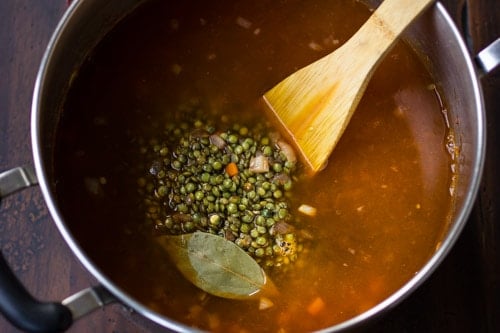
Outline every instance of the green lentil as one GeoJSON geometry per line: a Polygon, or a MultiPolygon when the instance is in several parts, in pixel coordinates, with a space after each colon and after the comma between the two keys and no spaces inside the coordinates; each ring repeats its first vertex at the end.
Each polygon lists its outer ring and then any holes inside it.
{"type": "Polygon", "coordinates": [[[220,222],[220,217],[218,215],[214,214],[215,215],[211,215],[209,221],[210,221],[210,225],[213,226],[218,226],[220,222]]]}
{"type": "Polygon", "coordinates": [[[267,244],[267,239],[265,237],[259,236],[261,237],[257,237],[255,242],[260,246],[263,246],[267,244]]]}
{"type": "Polygon", "coordinates": [[[288,210],[284,208],[280,208],[278,211],[278,218],[282,220],[285,219],[288,215],[288,210]]]}
{"type": "Polygon", "coordinates": [[[176,170],[179,170],[181,168],[182,164],[179,160],[174,160],[172,163],[172,168],[176,170]]]}
{"type": "Polygon", "coordinates": [[[257,216],[255,220],[255,224],[260,226],[264,225],[264,224],[266,220],[267,219],[263,216],[265,215],[260,215],[258,216],[257,216]]]}
{"type": "Polygon", "coordinates": [[[217,187],[213,187],[212,189],[212,193],[215,197],[219,197],[220,196],[220,192],[218,188],[217,187]]]}
{"type": "Polygon", "coordinates": [[[255,239],[256,238],[259,236],[259,233],[257,229],[255,228],[254,228],[250,230],[250,236],[255,239]]]}
{"type": "Polygon", "coordinates": [[[246,223],[248,223],[252,221],[253,220],[253,216],[250,214],[246,214],[242,216],[242,221],[246,223]]]}
{"type": "Polygon", "coordinates": [[[161,197],[165,196],[168,192],[168,188],[165,186],[160,186],[157,191],[157,194],[161,197]]]}
{"type": "Polygon", "coordinates": [[[206,183],[210,180],[210,174],[208,173],[202,173],[200,178],[201,182],[206,183]]]}
{"type": "Polygon", "coordinates": [[[199,201],[201,201],[204,197],[205,196],[203,191],[196,191],[195,194],[195,199],[199,201]]]}
{"type": "Polygon", "coordinates": [[[222,185],[224,189],[229,189],[231,188],[233,184],[231,180],[232,179],[224,179],[222,185]]]}
{"type": "Polygon", "coordinates": [[[249,224],[245,223],[241,224],[240,228],[240,232],[242,232],[244,234],[248,234],[248,233],[250,230],[251,229],[249,224]]]}
{"type": "Polygon", "coordinates": [[[192,222],[186,222],[183,226],[184,230],[186,230],[188,232],[193,231],[195,228],[195,224],[192,222]]]}
{"type": "Polygon", "coordinates": [[[232,203],[229,203],[227,207],[227,211],[229,214],[233,214],[237,213],[238,209],[236,204],[232,203]]]}
{"type": "Polygon", "coordinates": [[[243,153],[244,149],[241,145],[239,145],[234,148],[234,153],[239,155],[243,153]]]}
{"type": "Polygon", "coordinates": [[[229,143],[234,144],[238,142],[238,137],[236,135],[232,134],[230,136],[229,134],[228,141],[229,143]]]}
{"type": "Polygon", "coordinates": [[[265,250],[263,248],[260,248],[256,249],[254,253],[256,257],[258,257],[259,258],[264,256],[265,254],[265,250]]]}
{"type": "Polygon", "coordinates": [[[180,204],[177,206],[177,210],[182,213],[187,213],[189,209],[187,205],[185,204],[180,204]]]}
{"type": "Polygon", "coordinates": [[[259,187],[257,190],[257,194],[262,197],[263,196],[265,196],[267,192],[266,191],[263,187],[259,187]]]}
{"type": "Polygon", "coordinates": [[[267,232],[267,228],[264,226],[257,226],[256,229],[259,234],[266,234],[267,232]]]}
{"type": "Polygon", "coordinates": [[[196,185],[193,183],[187,183],[186,186],[186,191],[189,193],[191,193],[196,190],[196,185]]]}
{"type": "Polygon", "coordinates": [[[212,168],[215,170],[221,170],[222,168],[222,163],[219,161],[215,161],[214,163],[213,161],[212,168]]]}
{"type": "Polygon", "coordinates": [[[248,128],[246,127],[241,127],[239,131],[239,134],[243,136],[246,136],[248,133],[248,128]]]}

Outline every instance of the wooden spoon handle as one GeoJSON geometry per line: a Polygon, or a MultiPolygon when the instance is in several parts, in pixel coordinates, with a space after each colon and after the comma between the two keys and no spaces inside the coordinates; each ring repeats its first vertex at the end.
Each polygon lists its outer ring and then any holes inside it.
{"type": "MultiPolygon", "coordinates": [[[[398,37],[411,22],[425,9],[436,0],[385,0],[370,17],[350,40],[345,44],[352,52],[358,49],[368,58],[378,62],[382,59],[384,54],[388,52],[398,37]]],[[[353,57],[362,61],[362,57],[353,57]]]]}

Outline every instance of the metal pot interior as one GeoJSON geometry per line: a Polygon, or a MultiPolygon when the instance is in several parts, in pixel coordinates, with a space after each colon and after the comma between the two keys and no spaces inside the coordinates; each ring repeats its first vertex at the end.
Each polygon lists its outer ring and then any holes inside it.
{"type": "MultiPolygon", "coordinates": [[[[405,35],[406,41],[420,54],[444,96],[449,123],[455,134],[455,138],[459,153],[455,162],[458,175],[454,189],[456,193],[455,209],[449,220],[449,227],[434,255],[415,277],[389,298],[370,310],[348,321],[328,329],[334,331],[350,327],[387,310],[392,307],[424,281],[442,260],[454,243],[463,227],[473,204],[480,180],[485,148],[484,117],[483,105],[481,93],[473,65],[458,32],[441,4],[437,3],[435,7],[428,11],[405,35]]],[[[188,328],[155,313],[136,301],[107,278],[92,262],[78,244],[78,235],[72,235],[61,215],[54,194],[53,184],[54,180],[53,160],[54,140],[62,103],[76,72],[90,51],[113,26],[142,2],[134,0],[81,0],[75,2],[64,16],[51,40],[43,59],[36,83],[32,109],[32,140],[36,170],[46,202],[57,225],[68,244],[86,267],[100,282],[125,303],[147,317],[169,328],[186,332],[188,328]]]]}

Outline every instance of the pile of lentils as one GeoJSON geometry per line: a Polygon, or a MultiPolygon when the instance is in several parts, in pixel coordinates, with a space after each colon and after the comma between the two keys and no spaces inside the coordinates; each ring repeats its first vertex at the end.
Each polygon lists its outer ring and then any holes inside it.
{"type": "Polygon", "coordinates": [[[160,234],[182,234],[201,231],[219,235],[238,245],[264,267],[277,267],[286,265],[296,260],[298,253],[302,251],[302,242],[297,235],[297,230],[290,212],[291,190],[296,179],[297,162],[292,148],[266,125],[259,123],[249,127],[234,123],[227,126],[228,121],[222,117],[218,128],[212,123],[201,118],[168,124],[160,137],[151,140],[140,149],[148,164],[148,176],[138,179],[139,189],[145,198],[146,216],[160,234]]]}

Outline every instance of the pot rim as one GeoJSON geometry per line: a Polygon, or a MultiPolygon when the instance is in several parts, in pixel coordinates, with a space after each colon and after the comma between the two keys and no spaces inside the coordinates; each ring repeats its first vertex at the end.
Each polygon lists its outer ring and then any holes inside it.
{"type": "MultiPolygon", "coordinates": [[[[52,217],[59,231],[72,251],[87,270],[106,288],[122,302],[143,316],[169,329],[179,332],[187,332],[200,331],[155,312],[136,300],[107,277],[87,256],[67,227],[48,183],[47,171],[42,160],[41,108],[49,64],[63,32],[71,19],[84,1],[74,1],[60,20],[50,40],[41,62],[35,82],[31,114],[31,137],[35,170],[43,196],[52,217]]],[[[469,189],[464,198],[465,204],[456,217],[455,222],[447,232],[440,247],[432,255],[426,264],[406,283],[386,299],[364,312],[354,317],[333,326],[323,329],[317,332],[337,332],[355,327],[395,307],[425,281],[444,259],[455,243],[464,227],[471,212],[478,192],[482,176],[485,159],[486,143],[486,125],[483,95],[476,69],[463,40],[453,21],[442,4],[438,1],[433,9],[439,13],[451,29],[454,38],[458,44],[467,65],[467,70],[472,79],[472,88],[476,106],[477,124],[478,152],[473,162],[472,179],[469,189]]]]}

